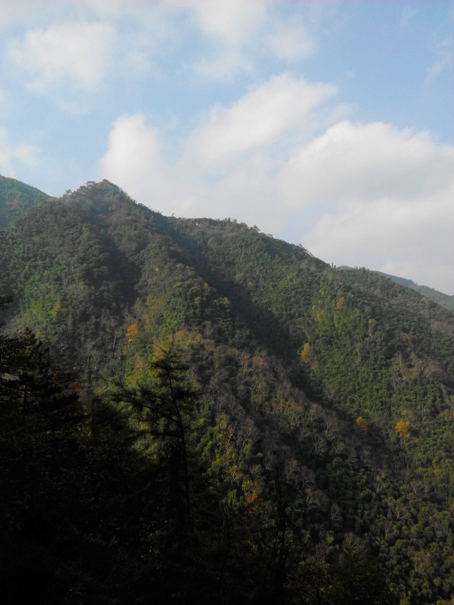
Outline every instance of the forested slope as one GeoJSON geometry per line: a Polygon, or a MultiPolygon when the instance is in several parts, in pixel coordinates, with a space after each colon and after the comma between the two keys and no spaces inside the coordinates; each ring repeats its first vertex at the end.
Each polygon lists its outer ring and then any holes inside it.
{"type": "Polygon", "coordinates": [[[454,311],[454,296],[445,294],[427,286],[417,284],[412,280],[402,278],[388,274],[384,274],[395,282],[405,286],[417,292],[449,310],[454,311]]]}
{"type": "Polygon", "coordinates": [[[14,179],[4,177],[0,175],[0,227],[4,227],[22,214],[25,210],[39,202],[48,199],[52,199],[48,195],[33,187],[24,184],[14,179]]]}
{"type": "MultiPolygon", "coordinates": [[[[413,290],[443,307],[451,311],[454,311],[454,296],[445,294],[427,286],[417,284],[412,280],[377,271],[375,272],[388,278],[397,283],[413,290]]],[[[355,270],[350,267],[344,266],[338,268],[344,270],[355,270]]]]}
{"type": "MultiPolygon", "coordinates": [[[[158,584],[157,573],[175,575],[177,587],[159,585],[164,603],[217,601],[227,603],[448,603],[454,595],[453,530],[454,314],[418,294],[367,270],[340,271],[311,256],[305,249],[271,238],[236,221],[170,219],[134,203],[118,188],[106,181],[89,184],[59,200],[47,200],[26,210],[0,232],[1,287],[14,300],[4,312],[6,339],[29,328],[46,344],[62,369],[78,372],[83,416],[68,428],[73,445],[90,468],[92,454],[101,465],[103,447],[110,453],[116,448],[134,469],[128,493],[106,487],[107,506],[117,498],[122,511],[98,537],[100,545],[114,538],[124,551],[121,591],[124,601],[110,592],[105,602],[145,602],[158,584]],[[136,553],[141,553],[144,575],[133,581],[129,575],[136,553]],[[115,441],[109,425],[122,422],[121,439],[115,441]],[[135,503],[136,522],[128,517],[128,498],[135,503]],[[95,389],[104,393],[102,404],[91,395],[95,389]],[[160,495],[149,507],[149,490],[160,495]],[[178,557],[169,544],[179,544],[178,557]],[[144,483],[143,472],[155,478],[144,483]]],[[[91,581],[98,591],[106,579],[65,563],[65,585],[85,590],[91,581]]],[[[92,535],[78,509],[71,520],[79,535],[92,535]]],[[[89,470],[77,480],[92,485],[89,470]]],[[[10,422],[19,422],[21,411],[11,412],[10,422]]],[[[121,567],[122,553],[114,551],[115,563],[121,567]]]]}

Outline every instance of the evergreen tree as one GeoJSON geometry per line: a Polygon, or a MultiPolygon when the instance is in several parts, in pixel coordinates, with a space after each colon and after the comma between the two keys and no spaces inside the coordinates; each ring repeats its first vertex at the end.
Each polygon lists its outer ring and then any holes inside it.
{"type": "Polygon", "coordinates": [[[164,348],[157,347],[157,352],[148,367],[148,375],[135,388],[127,387],[121,382],[116,383],[117,390],[113,398],[122,405],[127,404],[130,408],[133,420],[139,429],[142,445],[154,453],[156,459],[167,471],[169,505],[175,511],[175,536],[180,545],[184,540],[194,536],[194,526],[192,512],[192,496],[190,460],[191,455],[189,440],[192,424],[196,414],[196,404],[199,393],[190,385],[185,375],[188,368],[178,358],[172,344],[164,348]]]}

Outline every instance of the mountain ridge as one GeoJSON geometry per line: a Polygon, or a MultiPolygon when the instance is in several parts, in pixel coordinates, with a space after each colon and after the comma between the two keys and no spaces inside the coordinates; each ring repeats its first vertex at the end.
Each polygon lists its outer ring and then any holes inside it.
{"type": "Polygon", "coordinates": [[[33,187],[11,178],[4,177],[0,175],[0,228],[7,226],[12,221],[13,221],[29,208],[41,201],[54,199],[41,191],[33,187]]]}
{"type": "MultiPolygon", "coordinates": [[[[32,206],[1,231],[0,247],[2,291],[15,299],[6,315],[5,334],[14,335],[30,328],[52,351],[65,371],[76,371],[84,382],[86,395],[114,397],[115,410],[131,419],[137,451],[154,461],[165,444],[145,434],[147,418],[134,416],[134,402],[156,382],[152,369],[164,350],[178,356],[176,367],[186,367],[187,380],[200,395],[193,418],[187,418],[196,512],[202,516],[210,515],[196,495],[204,481],[224,495],[214,507],[228,506],[236,525],[244,512],[251,530],[239,544],[240,558],[250,575],[240,580],[233,561],[227,562],[226,603],[267,603],[261,588],[273,589],[278,603],[377,603],[396,602],[418,605],[447,602],[454,593],[454,576],[447,552],[454,537],[452,488],[454,441],[451,425],[454,414],[454,314],[411,290],[367,269],[340,271],[313,257],[305,249],[267,236],[237,221],[167,217],[134,203],[121,189],[104,180],[32,206]],[[351,556],[358,562],[350,590],[346,585],[351,556]],[[380,589],[373,583],[369,560],[382,584],[380,589]],[[197,464],[205,465],[208,475],[200,475],[197,464]],[[241,596],[234,596],[235,581],[241,586],[241,596]],[[315,587],[316,577],[323,577],[323,586],[315,587]]],[[[154,566],[161,556],[171,566],[172,554],[163,544],[149,560],[154,566]]],[[[196,531],[207,541],[206,527],[194,520],[196,531]]],[[[158,523],[159,513],[148,512],[152,523],[158,523]]],[[[159,491],[170,512],[174,505],[159,491]]],[[[164,602],[179,602],[169,593],[164,602]]],[[[223,535],[217,543],[222,551],[223,535]]]]}
{"type": "MultiPolygon", "coordinates": [[[[446,308],[452,311],[454,310],[454,295],[449,295],[430,287],[418,284],[412,280],[400,277],[379,271],[374,271],[374,272],[384,276],[394,281],[394,282],[409,288],[415,291],[446,308]]],[[[352,267],[346,266],[339,266],[338,270],[354,270],[352,267]]]]}
{"type": "MultiPolygon", "coordinates": [[[[58,200],[59,199],[49,195],[32,186],[23,183],[15,179],[0,175],[0,228],[6,227],[9,223],[17,218],[26,210],[36,204],[42,201],[58,200]]],[[[378,271],[374,271],[383,275],[404,286],[414,290],[427,297],[450,310],[454,310],[454,296],[449,295],[430,287],[418,284],[412,280],[378,271]]],[[[121,188],[105,179],[102,182],[106,187],[124,194],[124,192],[121,188]]],[[[336,268],[340,270],[352,270],[352,267],[342,265],[336,268]]],[[[68,191],[62,197],[62,199],[70,196],[72,192],[68,191]]],[[[215,220],[199,218],[191,219],[196,221],[215,220]]],[[[142,204],[138,204],[132,200],[131,201],[141,207],[148,208],[142,204]]],[[[97,184],[94,182],[88,182],[92,184],[97,184]]]]}

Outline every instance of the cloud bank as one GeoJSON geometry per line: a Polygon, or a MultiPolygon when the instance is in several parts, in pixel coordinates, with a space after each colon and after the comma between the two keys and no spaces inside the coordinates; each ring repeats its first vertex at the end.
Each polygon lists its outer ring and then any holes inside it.
{"type": "Polygon", "coordinates": [[[108,24],[89,22],[81,23],[68,22],[54,25],[46,29],[34,29],[27,31],[22,41],[15,41],[10,44],[7,54],[7,59],[18,69],[29,74],[31,78],[28,85],[32,90],[39,92],[45,92],[56,84],[62,82],[67,85],[75,86],[88,90],[94,89],[104,77],[112,53],[115,40],[115,32],[108,24]]]}

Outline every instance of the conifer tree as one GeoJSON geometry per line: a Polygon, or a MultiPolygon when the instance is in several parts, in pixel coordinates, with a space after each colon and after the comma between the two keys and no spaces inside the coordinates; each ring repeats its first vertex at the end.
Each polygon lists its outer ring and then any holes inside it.
{"type": "Polygon", "coordinates": [[[185,377],[186,367],[177,357],[172,345],[166,348],[158,348],[157,353],[149,364],[149,372],[147,378],[139,383],[137,387],[129,388],[120,382],[116,382],[117,391],[114,395],[114,400],[131,405],[132,415],[142,435],[151,437],[150,448],[156,453],[158,460],[167,469],[168,495],[170,499],[170,504],[175,513],[175,528],[178,540],[191,535],[193,531],[188,435],[195,412],[195,408],[198,392],[192,388],[185,377]]]}

